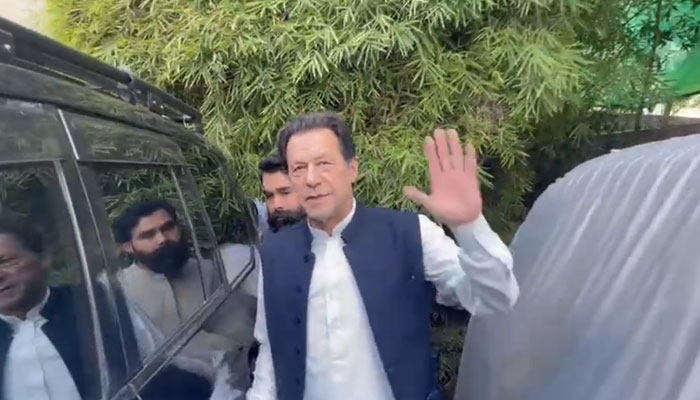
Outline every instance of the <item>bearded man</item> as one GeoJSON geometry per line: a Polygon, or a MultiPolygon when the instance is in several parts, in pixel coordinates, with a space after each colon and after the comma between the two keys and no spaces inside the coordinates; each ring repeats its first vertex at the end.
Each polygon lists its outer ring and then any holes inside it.
{"type": "Polygon", "coordinates": [[[267,215],[267,225],[272,232],[276,232],[286,226],[291,226],[304,219],[306,215],[297,195],[292,189],[292,185],[286,170],[286,166],[281,158],[277,155],[273,155],[263,160],[259,165],[267,215]]]}
{"type": "Polygon", "coordinates": [[[190,256],[190,251],[179,225],[176,209],[167,201],[157,200],[133,205],[120,217],[114,223],[113,228],[116,240],[121,246],[122,250],[131,256],[134,261],[129,267],[119,272],[118,277],[127,298],[138,305],[164,334],[168,335],[175,331],[185,319],[194,313],[201,305],[204,299],[202,284],[209,294],[213,292],[219,284],[214,265],[208,262],[198,263],[197,259],[190,256]],[[202,277],[200,281],[200,268],[202,277]]]}
{"type": "MultiPolygon", "coordinates": [[[[168,201],[156,200],[135,204],[128,209],[113,224],[114,237],[123,251],[131,256],[134,261],[130,266],[118,272],[117,278],[131,307],[136,309],[152,323],[163,337],[169,337],[176,329],[199,309],[205,300],[205,293],[210,294],[223,284],[211,260],[199,260],[191,255],[189,246],[180,226],[176,209],[168,201]]],[[[216,354],[230,354],[228,367],[235,380],[231,385],[240,390],[249,386],[248,350],[253,344],[252,328],[254,323],[255,297],[236,292],[229,297],[215,314],[204,323],[203,327],[184,348],[185,355],[208,362],[216,354]]],[[[213,379],[215,371],[203,371],[213,379]]]]}

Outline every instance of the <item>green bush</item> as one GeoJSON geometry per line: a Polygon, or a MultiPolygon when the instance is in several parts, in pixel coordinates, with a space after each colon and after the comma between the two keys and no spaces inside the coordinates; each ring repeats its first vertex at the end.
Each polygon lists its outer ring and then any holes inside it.
{"type": "Polygon", "coordinates": [[[557,113],[580,90],[586,75],[583,48],[577,43],[575,23],[587,10],[585,1],[400,0],[199,1],[193,0],[55,0],[51,5],[53,33],[58,38],[109,63],[124,66],[200,108],[205,117],[207,136],[226,153],[236,169],[244,189],[251,194],[259,194],[256,163],[271,150],[277,131],[292,115],[319,110],[339,111],[355,131],[361,165],[361,177],[357,189],[359,199],[370,204],[399,208],[414,207],[401,195],[404,184],[427,184],[426,164],[422,154],[423,137],[439,126],[455,127],[475,144],[482,157],[487,211],[497,229],[507,233],[523,214],[522,195],[529,189],[533,178],[527,152],[537,135],[534,124],[557,113]]]}

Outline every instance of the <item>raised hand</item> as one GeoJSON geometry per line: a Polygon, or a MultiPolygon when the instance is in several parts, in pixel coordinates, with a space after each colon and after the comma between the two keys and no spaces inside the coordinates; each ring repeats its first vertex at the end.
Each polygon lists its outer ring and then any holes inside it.
{"type": "Polygon", "coordinates": [[[406,187],[404,191],[407,197],[422,206],[439,221],[450,226],[456,226],[472,222],[478,218],[482,211],[482,199],[479,188],[478,171],[475,149],[469,143],[462,150],[457,131],[436,129],[432,137],[426,137],[424,150],[428,160],[431,185],[431,190],[429,195],[412,186],[406,187]]]}

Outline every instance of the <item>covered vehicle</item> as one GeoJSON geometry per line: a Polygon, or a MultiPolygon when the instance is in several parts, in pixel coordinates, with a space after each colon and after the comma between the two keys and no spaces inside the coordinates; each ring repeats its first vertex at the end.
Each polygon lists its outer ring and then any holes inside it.
{"type": "Polygon", "coordinates": [[[514,259],[514,271],[521,286],[519,302],[512,313],[472,319],[466,338],[456,399],[507,400],[688,400],[700,398],[700,236],[700,134],[650,143],[614,152],[584,163],[550,186],[539,198],[517,233],[511,246],[514,259]]]}

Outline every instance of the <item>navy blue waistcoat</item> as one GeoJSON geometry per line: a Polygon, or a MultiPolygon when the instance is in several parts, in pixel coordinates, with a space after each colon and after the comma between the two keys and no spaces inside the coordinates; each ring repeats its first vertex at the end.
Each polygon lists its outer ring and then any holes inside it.
{"type": "MultiPolygon", "coordinates": [[[[364,207],[358,203],[353,218],[343,232],[344,251],[351,267],[367,312],[373,335],[394,396],[396,400],[430,400],[442,398],[438,388],[434,362],[431,358],[429,317],[431,296],[430,287],[425,283],[419,221],[416,214],[364,207]]],[[[312,236],[307,223],[303,222],[264,237],[261,251],[264,280],[264,300],[278,396],[279,400],[302,400],[304,392],[307,334],[307,303],[314,258],[311,248],[312,236]]]]}

